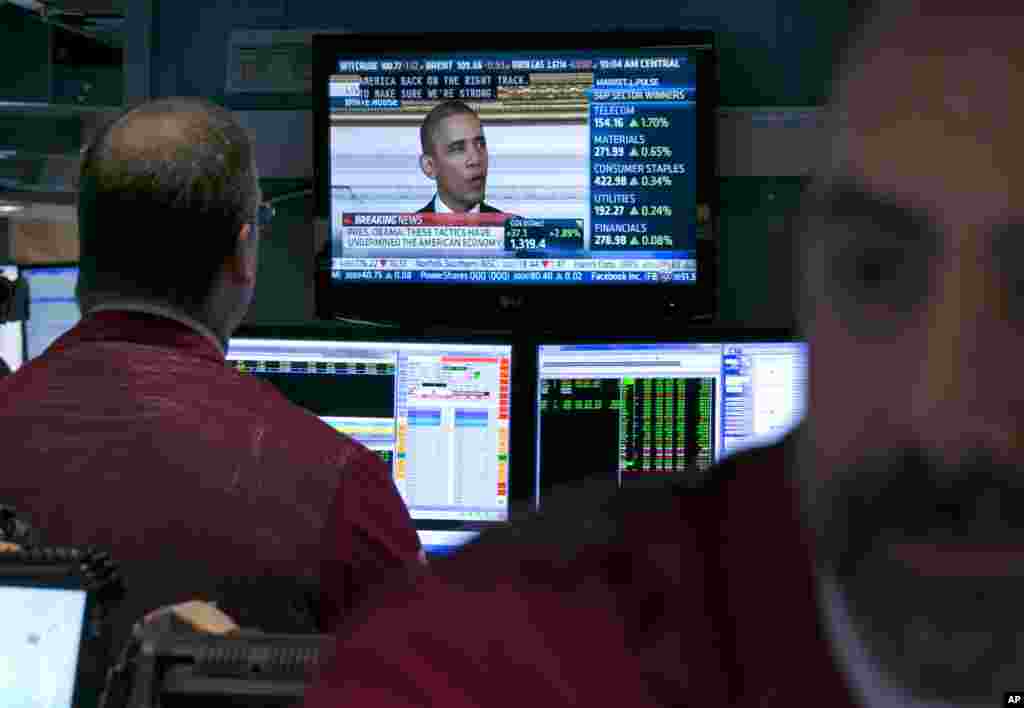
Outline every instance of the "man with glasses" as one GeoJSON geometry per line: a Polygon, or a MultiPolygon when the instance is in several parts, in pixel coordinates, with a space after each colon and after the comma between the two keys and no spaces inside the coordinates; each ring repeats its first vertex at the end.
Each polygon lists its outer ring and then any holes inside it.
{"type": "Polygon", "coordinates": [[[379,578],[418,560],[421,549],[410,518],[384,463],[372,452],[287,401],[272,386],[226,366],[224,349],[250,304],[256,282],[259,238],[273,211],[261,199],[250,139],[228,111],[200,99],[168,98],[135,107],[107,126],[83,152],[78,208],[81,249],[78,294],[84,319],[0,386],[0,447],[3,457],[0,500],[15,507],[54,544],[103,547],[123,566],[127,593],[114,620],[118,642],[150,610],[194,599],[217,600],[241,625],[281,631],[323,631],[349,611],[379,578]]]}

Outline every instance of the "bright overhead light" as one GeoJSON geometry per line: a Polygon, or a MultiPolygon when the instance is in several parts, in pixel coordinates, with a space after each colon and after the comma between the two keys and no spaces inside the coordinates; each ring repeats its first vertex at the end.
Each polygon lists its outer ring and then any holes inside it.
{"type": "Polygon", "coordinates": [[[5,214],[9,214],[21,211],[25,208],[21,205],[13,204],[0,204],[0,215],[5,214]]]}

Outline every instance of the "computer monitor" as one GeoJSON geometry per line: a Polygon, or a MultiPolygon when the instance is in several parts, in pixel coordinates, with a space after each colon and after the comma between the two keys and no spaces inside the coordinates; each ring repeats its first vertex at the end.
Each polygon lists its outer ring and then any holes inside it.
{"type": "MultiPolygon", "coordinates": [[[[0,320],[0,357],[10,370],[17,370],[23,362],[24,352],[24,341],[21,321],[4,322],[0,320]]],[[[6,278],[12,282],[17,282],[19,275],[19,268],[15,265],[0,265],[0,277],[6,278]]]]}
{"type": "Polygon", "coordinates": [[[238,370],[271,382],[292,402],[313,412],[326,424],[374,450],[389,465],[398,490],[418,527],[430,522],[452,524],[505,522],[509,517],[512,345],[463,341],[371,340],[343,341],[327,330],[269,329],[252,327],[241,330],[230,340],[227,360],[238,370]]]}
{"type": "Polygon", "coordinates": [[[29,291],[29,317],[24,323],[25,351],[26,359],[32,359],[40,355],[59,337],[77,324],[82,315],[75,294],[79,267],[71,265],[23,267],[21,273],[27,282],[29,291]]]}
{"type": "Polygon", "coordinates": [[[3,629],[0,633],[0,695],[4,706],[20,707],[41,706],[48,708],[75,708],[85,700],[87,691],[82,675],[80,657],[88,625],[89,597],[85,587],[66,578],[35,578],[22,575],[13,577],[0,566],[0,613],[3,617],[3,629]]]}
{"type": "Polygon", "coordinates": [[[421,545],[429,557],[438,557],[452,554],[468,543],[476,539],[479,535],[479,531],[464,530],[417,529],[421,545]]]}
{"type": "Polygon", "coordinates": [[[327,245],[320,262],[317,299],[320,316],[441,323],[500,329],[504,319],[564,330],[596,324],[628,302],[630,316],[620,321],[620,330],[637,322],[710,314],[714,259],[699,251],[711,241],[716,212],[715,119],[717,96],[713,33],[702,31],[621,31],[576,33],[432,33],[418,36],[324,35],[314,37],[315,157],[319,215],[327,221],[327,245]],[[463,102],[460,111],[425,124],[431,110],[454,99],[463,102]]]}
{"type": "Polygon", "coordinates": [[[775,442],[799,422],[805,411],[807,382],[807,345],[785,333],[697,335],[685,341],[548,344],[538,346],[538,383],[536,401],[537,499],[554,486],[594,477],[604,478],[608,483],[625,487],[670,479],[698,482],[713,464],[745,448],[775,442]]]}

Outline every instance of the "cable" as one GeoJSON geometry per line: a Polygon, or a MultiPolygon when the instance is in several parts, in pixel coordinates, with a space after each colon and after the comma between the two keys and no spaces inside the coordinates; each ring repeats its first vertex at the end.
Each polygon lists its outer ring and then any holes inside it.
{"type": "Polygon", "coordinates": [[[280,202],[289,200],[304,196],[312,196],[315,191],[311,188],[310,188],[300,190],[283,194],[272,198],[266,201],[267,204],[273,205],[280,202]]]}
{"type": "Polygon", "coordinates": [[[390,323],[372,322],[363,320],[348,318],[338,315],[340,316],[335,316],[334,320],[340,322],[356,326],[363,327],[386,329],[395,329],[400,327],[400,324],[390,323]]]}

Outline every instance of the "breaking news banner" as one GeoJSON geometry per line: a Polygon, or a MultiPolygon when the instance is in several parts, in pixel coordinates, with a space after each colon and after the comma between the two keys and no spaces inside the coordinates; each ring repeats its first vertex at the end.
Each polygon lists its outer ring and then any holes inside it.
{"type": "Polygon", "coordinates": [[[340,229],[341,250],[346,256],[394,254],[401,251],[409,255],[425,255],[442,252],[450,256],[495,256],[511,252],[523,254],[535,253],[556,254],[565,257],[584,253],[583,221],[575,219],[526,219],[507,213],[448,214],[430,213],[342,213],[340,229]]]}
{"type": "Polygon", "coordinates": [[[1002,705],[1007,706],[1020,706],[1024,707],[1024,691],[1018,691],[1014,692],[1004,692],[1002,705]]]}
{"type": "Polygon", "coordinates": [[[344,213],[342,219],[342,243],[345,251],[361,249],[400,249],[431,250],[439,248],[453,251],[470,250],[502,251],[504,247],[505,222],[513,216],[501,213],[460,214],[415,213],[383,214],[344,213]]]}

